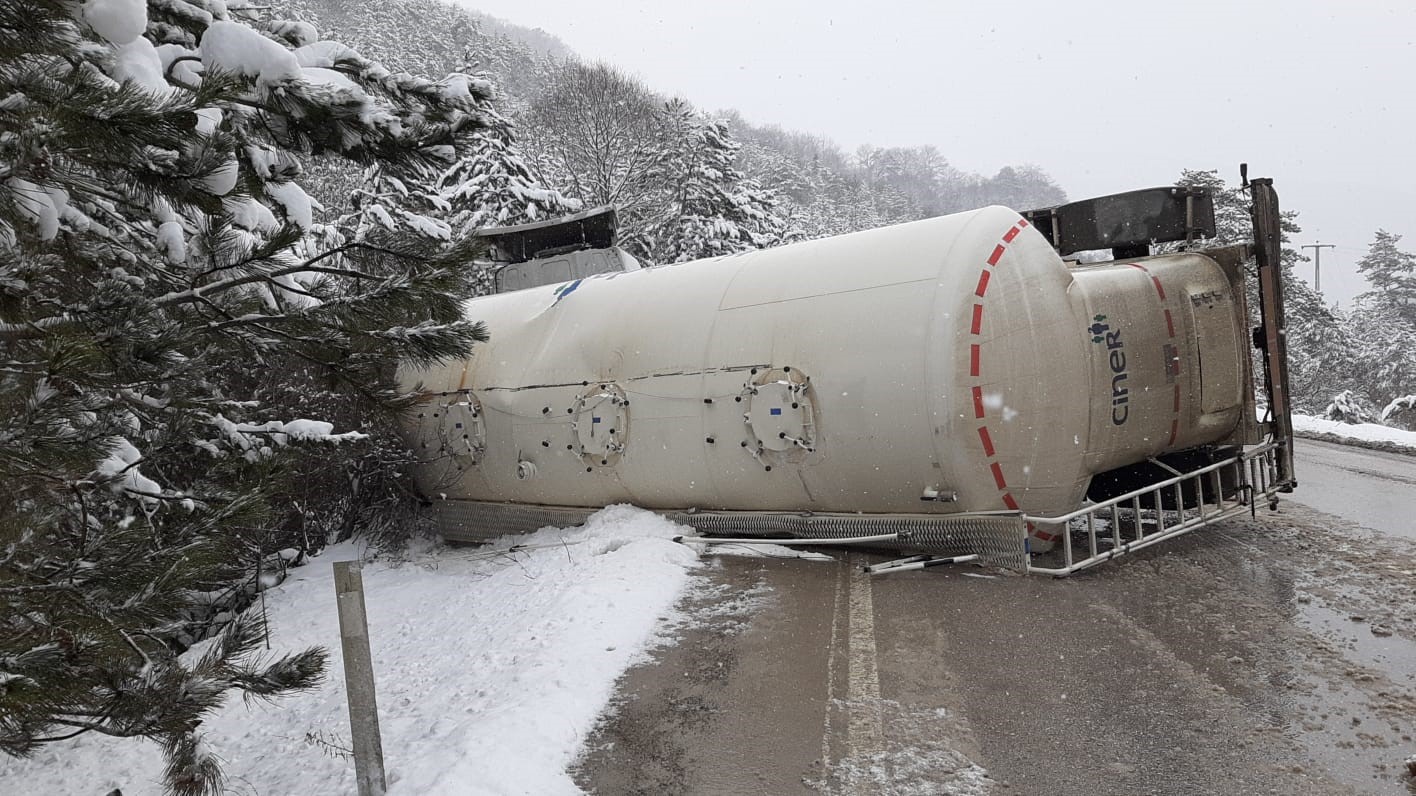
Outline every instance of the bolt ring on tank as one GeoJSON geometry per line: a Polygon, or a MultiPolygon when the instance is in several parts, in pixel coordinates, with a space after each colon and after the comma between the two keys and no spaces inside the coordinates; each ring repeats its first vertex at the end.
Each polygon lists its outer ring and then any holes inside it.
{"type": "Polygon", "coordinates": [[[609,466],[615,464],[626,449],[629,433],[629,400],[623,388],[611,382],[593,384],[579,396],[570,411],[572,418],[572,449],[589,465],[609,466]]]}
{"type": "Polygon", "coordinates": [[[768,468],[775,462],[798,463],[816,449],[815,402],[811,392],[810,378],[794,367],[785,366],[781,368],[762,369],[745,385],[739,397],[744,405],[743,417],[747,435],[743,449],[768,468]]]}
{"type": "Polygon", "coordinates": [[[452,456],[458,468],[474,466],[483,460],[486,448],[486,432],[481,403],[471,391],[441,394],[431,413],[420,414],[424,421],[434,423],[440,444],[439,454],[452,456]]]}

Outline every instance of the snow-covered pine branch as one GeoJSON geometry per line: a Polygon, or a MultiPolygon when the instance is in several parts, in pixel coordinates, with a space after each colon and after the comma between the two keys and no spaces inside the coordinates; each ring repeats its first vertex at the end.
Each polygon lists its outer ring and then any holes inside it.
{"type": "Polygon", "coordinates": [[[268,698],[313,683],[323,670],[321,651],[265,663],[249,656],[254,625],[246,621],[195,667],[184,665],[174,651],[193,598],[242,581],[270,548],[319,546],[326,538],[306,525],[311,495],[348,502],[341,524],[374,498],[371,487],[395,477],[400,448],[380,431],[384,407],[403,399],[389,385],[395,363],[463,357],[485,331],[462,316],[460,303],[474,285],[475,242],[454,235],[432,180],[461,158],[488,123],[492,86],[466,74],[426,77],[389,69],[302,22],[278,20],[265,7],[210,0],[0,0],[0,270],[0,458],[0,551],[0,750],[24,756],[46,740],[84,731],[151,738],[167,751],[172,793],[210,793],[220,789],[220,767],[197,733],[202,717],[232,689],[268,698]],[[399,230],[344,241],[320,224],[304,164],[313,157],[342,159],[376,171],[399,200],[384,208],[399,230]],[[403,201],[421,191],[434,199],[423,209],[403,201]]]}

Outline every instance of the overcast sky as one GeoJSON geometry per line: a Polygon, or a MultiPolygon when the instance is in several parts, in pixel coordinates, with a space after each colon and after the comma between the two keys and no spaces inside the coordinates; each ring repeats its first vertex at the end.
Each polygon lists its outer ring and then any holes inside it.
{"type": "Polygon", "coordinates": [[[702,109],[737,108],[748,120],[830,136],[849,151],[866,142],[879,146],[934,144],[958,168],[988,174],[1008,164],[1035,163],[1050,172],[1074,199],[1173,182],[1182,168],[1216,169],[1233,184],[1240,161],[1250,162],[1251,175],[1274,177],[1283,208],[1301,211],[1299,244],[1336,243],[1322,252],[1323,290],[1329,301],[1346,301],[1366,287],[1354,269],[1378,227],[1405,236],[1403,249],[1416,250],[1416,0],[1228,0],[1102,2],[1098,0],[1014,0],[1010,3],[878,0],[704,0],[694,3],[563,0],[464,0],[465,4],[506,20],[554,33],[585,58],[618,65],[662,92],[681,95],[702,109]]]}

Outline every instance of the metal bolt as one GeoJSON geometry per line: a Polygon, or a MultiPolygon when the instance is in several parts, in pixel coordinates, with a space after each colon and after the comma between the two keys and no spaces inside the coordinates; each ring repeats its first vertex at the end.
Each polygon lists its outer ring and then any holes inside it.
{"type": "Polygon", "coordinates": [[[711,444],[715,442],[714,438],[710,436],[706,438],[706,443],[711,444]]]}

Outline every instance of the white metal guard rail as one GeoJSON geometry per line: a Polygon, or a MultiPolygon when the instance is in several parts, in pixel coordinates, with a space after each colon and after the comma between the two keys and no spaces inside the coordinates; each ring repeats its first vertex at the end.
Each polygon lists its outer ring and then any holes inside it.
{"type": "Polygon", "coordinates": [[[1029,556],[1028,572],[1062,577],[1252,509],[1261,497],[1273,504],[1282,485],[1278,481],[1275,455],[1281,443],[1269,441],[1234,457],[1057,517],[1023,515],[1023,520],[1031,525],[1056,528],[1063,567],[1034,566],[1029,556]],[[1085,535],[1085,555],[1080,558],[1072,543],[1074,530],[1085,535]],[[1173,500],[1173,508],[1166,508],[1166,500],[1173,500]],[[1124,519],[1129,519],[1129,527],[1123,528],[1124,519]],[[1225,499],[1226,487],[1232,497],[1225,499]],[[1187,509],[1187,499],[1194,503],[1187,509]],[[1148,522],[1154,528],[1147,532],[1148,522]]]}

